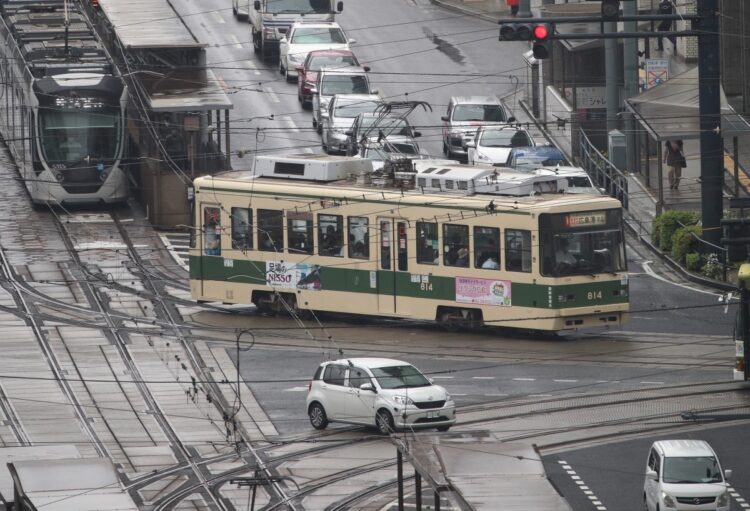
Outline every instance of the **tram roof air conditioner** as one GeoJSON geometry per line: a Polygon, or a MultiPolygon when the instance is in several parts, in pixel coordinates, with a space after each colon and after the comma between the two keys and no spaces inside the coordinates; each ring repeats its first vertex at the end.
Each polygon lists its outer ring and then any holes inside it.
{"type": "Polygon", "coordinates": [[[315,154],[292,154],[290,155],[268,155],[255,157],[255,176],[328,182],[346,179],[352,175],[356,176],[372,173],[372,160],[361,158],[315,154]]]}

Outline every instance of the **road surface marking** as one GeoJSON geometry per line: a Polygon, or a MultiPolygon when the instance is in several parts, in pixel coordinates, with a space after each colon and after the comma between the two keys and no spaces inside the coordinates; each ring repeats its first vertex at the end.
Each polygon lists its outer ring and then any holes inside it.
{"type": "Polygon", "coordinates": [[[306,147],[305,146],[304,151],[305,153],[312,154],[314,152],[312,148],[306,147]]]}
{"type": "Polygon", "coordinates": [[[607,509],[594,493],[577,474],[567,462],[563,460],[558,460],[558,463],[570,477],[573,482],[578,485],[579,488],[590,501],[596,507],[597,511],[606,511],[607,509]]]}
{"type": "Polygon", "coordinates": [[[290,116],[283,116],[279,119],[286,124],[290,132],[300,132],[300,130],[290,116]]]}
{"type": "Polygon", "coordinates": [[[214,16],[217,22],[221,24],[225,24],[226,22],[220,14],[219,12],[214,11],[214,16]]]}
{"type": "Polygon", "coordinates": [[[509,395],[510,394],[498,393],[492,393],[490,394],[484,394],[485,397],[505,397],[509,395]]]}
{"type": "Polygon", "coordinates": [[[552,395],[548,394],[532,394],[527,397],[552,397],[552,395]]]}
{"type": "Polygon", "coordinates": [[[235,48],[242,49],[243,47],[241,43],[238,38],[234,34],[230,34],[230,38],[234,43],[235,48]]]}
{"type": "Polygon", "coordinates": [[[284,389],[285,392],[305,392],[309,389],[308,388],[307,386],[302,386],[298,387],[295,387],[284,389]]]}
{"type": "Polygon", "coordinates": [[[660,381],[642,381],[639,383],[644,384],[664,384],[664,382],[660,381]]]}
{"type": "Polygon", "coordinates": [[[472,377],[472,379],[479,380],[491,380],[495,379],[495,377],[487,376],[474,376],[476,377],[472,377]]]}
{"type": "Polygon", "coordinates": [[[514,381],[536,381],[536,379],[534,378],[513,378],[514,381]]]}
{"type": "Polygon", "coordinates": [[[578,382],[578,380],[572,379],[555,379],[554,382],[560,382],[569,383],[578,382]]]}
{"type": "Polygon", "coordinates": [[[249,61],[245,61],[248,68],[253,71],[254,74],[258,75],[262,74],[261,73],[252,61],[248,60],[249,61]]]}
{"type": "Polygon", "coordinates": [[[649,267],[652,261],[644,261],[642,264],[644,271],[650,276],[665,283],[686,289],[696,292],[718,297],[721,296],[721,293],[717,293],[713,291],[709,291],[696,288],[686,285],[674,282],[671,281],[659,275],[653,270],[649,267]]]}
{"type": "Polygon", "coordinates": [[[280,103],[280,99],[279,98],[273,90],[269,87],[264,87],[264,91],[271,101],[276,103],[280,103]]]}
{"type": "Polygon", "coordinates": [[[454,379],[454,376],[432,376],[433,379],[454,379]]]}

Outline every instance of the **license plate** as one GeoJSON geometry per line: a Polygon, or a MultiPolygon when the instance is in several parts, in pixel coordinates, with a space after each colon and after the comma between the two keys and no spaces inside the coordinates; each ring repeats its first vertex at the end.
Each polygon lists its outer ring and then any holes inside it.
{"type": "Polygon", "coordinates": [[[427,418],[436,418],[439,416],[439,412],[437,411],[430,411],[428,412],[427,413],[427,418]]]}

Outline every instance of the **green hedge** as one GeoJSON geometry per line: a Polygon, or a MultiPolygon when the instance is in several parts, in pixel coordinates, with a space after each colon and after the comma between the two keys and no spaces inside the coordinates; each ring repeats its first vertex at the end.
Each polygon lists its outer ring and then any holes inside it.
{"type": "Polygon", "coordinates": [[[655,245],[664,251],[672,251],[672,239],[675,231],[682,226],[679,224],[688,225],[694,225],[698,223],[698,218],[696,214],[692,212],[682,211],[667,211],[654,219],[652,226],[652,239],[655,245]]]}
{"type": "Polygon", "coordinates": [[[700,271],[704,263],[704,261],[700,253],[695,252],[691,252],[686,254],[685,260],[685,264],[688,270],[693,271],[700,271]]]}
{"type": "Polygon", "coordinates": [[[698,247],[698,240],[702,235],[702,230],[701,226],[695,225],[690,225],[685,227],[681,227],[675,230],[672,236],[671,243],[671,255],[674,260],[681,264],[685,264],[688,252],[695,251],[698,247]]]}

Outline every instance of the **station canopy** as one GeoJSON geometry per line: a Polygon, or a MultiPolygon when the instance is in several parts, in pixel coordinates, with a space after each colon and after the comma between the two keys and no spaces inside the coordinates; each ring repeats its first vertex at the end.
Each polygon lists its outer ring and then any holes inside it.
{"type": "MultiPolygon", "coordinates": [[[[626,101],[626,106],[646,130],[658,141],[696,139],[700,138],[699,91],[698,67],[672,77],[664,82],[626,101]]],[[[721,133],[724,137],[750,132],[750,124],[730,106],[721,87],[721,133]]]]}

